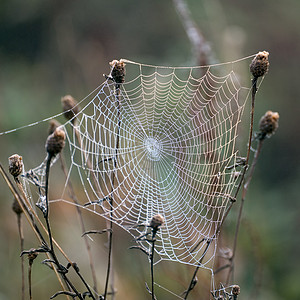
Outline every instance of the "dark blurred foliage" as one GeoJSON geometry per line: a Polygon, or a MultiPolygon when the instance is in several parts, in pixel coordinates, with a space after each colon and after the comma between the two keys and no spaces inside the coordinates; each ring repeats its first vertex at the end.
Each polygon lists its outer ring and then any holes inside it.
{"type": "MultiPolygon", "coordinates": [[[[300,241],[298,229],[300,225],[299,210],[299,193],[300,167],[299,142],[300,138],[299,121],[300,107],[299,102],[300,4],[298,0],[275,1],[201,0],[187,0],[194,20],[211,48],[210,62],[234,60],[264,50],[270,51],[270,70],[259,90],[256,104],[255,127],[266,110],[278,111],[280,115],[279,128],[275,136],[265,142],[258,166],[247,197],[238,247],[235,282],[241,285],[242,292],[241,299],[300,299],[299,278],[299,262],[300,241]]],[[[108,1],[92,0],[88,1],[52,0],[39,1],[1,0],[0,8],[0,132],[37,121],[60,112],[60,97],[66,94],[71,94],[78,99],[82,99],[103,81],[103,73],[109,73],[108,62],[113,59],[126,58],[145,63],[165,65],[191,65],[195,63],[189,41],[171,1],[126,1],[108,1]]],[[[20,299],[20,274],[18,232],[11,207],[11,194],[1,178],[0,225],[0,254],[0,299],[20,299]]],[[[15,153],[22,155],[26,164],[33,167],[45,157],[44,146],[47,124],[43,123],[36,127],[31,127],[0,137],[0,161],[7,168],[7,157],[15,153]]],[[[120,250],[116,250],[116,261],[119,266],[117,270],[120,295],[127,299],[147,299],[143,280],[149,280],[146,257],[125,254],[120,250]],[[139,262],[133,265],[132,259],[139,262]]],[[[34,266],[34,293],[40,299],[47,299],[55,289],[45,289],[56,282],[45,267],[40,265],[40,259],[34,266]]],[[[193,268],[182,268],[177,277],[178,270],[170,265],[168,278],[174,282],[174,291],[180,286],[185,289],[193,268]]],[[[237,208],[231,214],[225,226],[222,241],[223,246],[231,247],[236,217],[237,208]]],[[[77,219],[67,218],[73,213],[63,209],[57,227],[68,228],[63,222],[65,218],[76,227],[77,219]]],[[[25,228],[26,248],[37,247],[35,238],[30,239],[30,228],[25,228]]],[[[73,245],[68,233],[60,233],[59,239],[71,242],[67,250],[74,254],[77,244],[73,245]]],[[[103,250],[99,245],[100,258],[105,260],[103,250]]],[[[122,237],[121,241],[126,245],[131,238],[122,237]]],[[[104,243],[104,238],[96,238],[99,244],[104,243]]],[[[172,299],[169,293],[162,299],[172,299]]],[[[156,280],[167,281],[166,276],[156,280]]]]}

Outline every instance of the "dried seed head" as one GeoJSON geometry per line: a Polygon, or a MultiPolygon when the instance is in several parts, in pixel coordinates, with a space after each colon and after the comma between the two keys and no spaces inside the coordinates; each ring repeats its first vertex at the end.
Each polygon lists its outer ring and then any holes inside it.
{"type": "Polygon", "coordinates": [[[260,140],[266,139],[264,138],[269,137],[274,134],[278,127],[279,115],[277,112],[267,111],[264,116],[260,119],[259,126],[260,130],[259,137],[260,140]]]}
{"type": "Polygon", "coordinates": [[[38,255],[39,254],[35,251],[37,250],[33,248],[31,249],[30,249],[28,254],[27,255],[28,261],[29,259],[29,263],[31,266],[34,260],[35,260],[38,255]]]}
{"type": "Polygon", "coordinates": [[[250,71],[255,79],[256,78],[263,76],[268,72],[269,66],[269,62],[268,58],[269,54],[267,51],[261,51],[263,52],[259,52],[252,61],[250,65],[250,71]]]}
{"type": "Polygon", "coordinates": [[[236,296],[240,294],[240,286],[238,285],[233,285],[232,288],[232,295],[236,296]]]}
{"type": "Polygon", "coordinates": [[[153,216],[150,222],[150,225],[149,226],[154,229],[157,229],[164,224],[165,221],[163,216],[159,214],[155,214],[157,215],[153,216]]]}
{"type": "Polygon", "coordinates": [[[114,60],[108,64],[112,67],[111,76],[113,79],[117,84],[120,84],[124,83],[125,79],[126,71],[125,67],[125,63],[121,60],[120,61],[116,60],[114,60]]]}
{"type": "Polygon", "coordinates": [[[15,178],[17,178],[22,172],[23,168],[23,164],[22,157],[17,154],[14,154],[8,158],[9,162],[9,173],[15,178]]]}
{"type": "Polygon", "coordinates": [[[63,97],[62,96],[61,101],[63,109],[64,115],[67,118],[65,119],[71,120],[72,123],[74,123],[76,119],[75,116],[76,115],[78,114],[79,110],[79,105],[78,107],[77,102],[71,95],[67,95],[63,97]]]}
{"type": "Polygon", "coordinates": [[[50,135],[54,132],[57,127],[61,126],[61,124],[57,121],[54,119],[53,119],[49,121],[49,124],[48,135],[50,135]]]}
{"type": "Polygon", "coordinates": [[[12,210],[18,215],[20,215],[23,211],[20,205],[16,199],[14,199],[14,201],[12,205],[12,210]]]}
{"type": "Polygon", "coordinates": [[[64,130],[59,127],[55,129],[55,130],[52,134],[48,136],[46,143],[46,151],[47,151],[49,155],[54,156],[59,153],[60,153],[63,148],[65,144],[65,140],[66,136],[64,130]]]}

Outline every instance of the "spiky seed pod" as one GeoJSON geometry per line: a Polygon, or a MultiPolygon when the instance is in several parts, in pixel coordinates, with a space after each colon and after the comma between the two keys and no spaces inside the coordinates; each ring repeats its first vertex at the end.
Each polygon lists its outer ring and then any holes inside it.
{"type": "Polygon", "coordinates": [[[15,178],[17,178],[22,172],[23,168],[23,164],[22,157],[17,154],[14,154],[8,158],[9,162],[9,173],[15,178]]]}
{"type": "Polygon", "coordinates": [[[250,71],[255,79],[256,78],[263,76],[268,72],[269,66],[269,59],[268,61],[269,53],[266,51],[261,51],[263,52],[258,52],[258,53],[252,61],[250,65],[250,71]]]}
{"type": "Polygon", "coordinates": [[[233,285],[232,288],[232,295],[236,296],[240,294],[240,286],[238,285],[233,285]]]}
{"type": "Polygon", "coordinates": [[[274,134],[278,127],[279,115],[277,112],[267,111],[264,116],[260,119],[259,126],[260,129],[259,138],[261,140],[274,134]]]}
{"type": "Polygon", "coordinates": [[[50,135],[54,132],[57,127],[61,126],[61,125],[57,120],[53,119],[49,121],[49,124],[48,135],[50,135]]]}
{"type": "Polygon", "coordinates": [[[71,121],[73,124],[76,120],[75,115],[77,115],[79,111],[79,105],[78,107],[77,102],[71,95],[67,95],[63,97],[62,96],[61,101],[63,110],[65,118],[71,121]]]}
{"type": "Polygon", "coordinates": [[[65,140],[66,136],[64,130],[59,127],[55,129],[55,130],[52,134],[48,136],[46,143],[46,150],[49,155],[54,156],[61,152],[65,145],[65,140]]]}
{"type": "Polygon", "coordinates": [[[150,225],[149,226],[154,229],[157,229],[164,224],[165,221],[163,216],[159,214],[157,214],[153,216],[150,222],[150,225]]]}
{"type": "Polygon", "coordinates": [[[121,60],[120,61],[116,60],[114,60],[108,64],[112,67],[111,76],[113,79],[117,84],[120,84],[124,83],[125,79],[126,71],[125,67],[125,63],[121,60]]]}
{"type": "Polygon", "coordinates": [[[12,205],[12,210],[18,215],[20,215],[23,211],[19,203],[15,198],[14,201],[12,205]]]}

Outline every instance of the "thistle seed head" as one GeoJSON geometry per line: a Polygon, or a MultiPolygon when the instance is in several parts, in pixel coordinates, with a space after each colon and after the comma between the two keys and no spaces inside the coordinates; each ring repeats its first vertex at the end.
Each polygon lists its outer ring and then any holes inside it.
{"type": "Polygon", "coordinates": [[[256,78],[263,76],[268,72],[269,66],[269,59],[268,61],[269,53],[266,51],[261,51],[263,52],[258,52],[258,53],[252,61],[250,65],[250,71],[255,79],[256,78]]]}
{"type": "Polygon", "coordinates": [[[164,224],[165,221],[163,216],[159,214],[157,214],[153,216],[150,222],[150,225],[149,226],[154,229],[157,229],[164,224]]]}
{"type": "Polygon", "coordinates": [[[269,137],[274,134],[278,127],[279,115],[277,112],[267,111],[264,116],[260,119],[259,126],[260,130],[259,137],[260,140],[266,139],[264,138],[269,137]]]}
{"type": "Polygon", "coordinates": [[[55,130],[52,134],[48,136],[46,143],[46,150],[49,155],[54,156],[61,152],[65,145],[65,140],[66,136],[64,130],[60,127],[59,127],[55,129],[55,130]]]}
{"type": "Polygon", "coordinates": [[[120,84],[124,83],[125,79],[126,71],[125,67],[125,63],[121,60],[120,61],[116,60],[114,60],[108,64],[112,67],[111,76],[113,79],[117,84],[120,84]]]}
{"type": "Polygon", "coordinates": [[[232,288],[232,295],[236,296],[240,294],[240,286],[238,285],[233,285],[232,288]]]}
{"type": "Polygon", "coordinates": [[[14,154],[8,158],[9,162],[9,173],[15,178],[17,178],[22,172],[23,168],[23,164],[22,157],[17,154],[14,154]]]}
{"type": "Polygon", "coordinates": [[[63,110],[65,118],[68,120],[72,120],[71,121],[74,125],[75,119],[76,121],[75,115],[77,115],[79,111],[79,105],[78,107],[77,102],[71,95],[67,95],[63,97],[62,96],[61,101],[63,110]]]}

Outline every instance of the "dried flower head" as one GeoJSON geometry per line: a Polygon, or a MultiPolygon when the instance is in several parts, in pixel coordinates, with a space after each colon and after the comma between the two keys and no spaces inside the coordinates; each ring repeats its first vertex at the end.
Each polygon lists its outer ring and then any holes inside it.
{"type": "Polygon", "coordinates": [[[9,173],[15,178],[17,178],[22,172],[23,168],[23,164],[22,157],[17,154],[14,154],[8,158],[9,162],[9,173]]]}
{"type": "Polygon", "coordinates": [[[49,124],[48,135],[50,135],[54,132],[57,127],[61,126],[61,125],[57,120],[53,119],[49,121],[49,124]]]}
{"type": "Polygon", "coordinates": [[[79,111],[79,107],[76,100],[70,95],[67,95],[63,97],[62,96],[61,101],[63,109],[64,115],[67,118],[65,119],[71,120],[72,123],[74,123],[76,119],[75,116],[76,115],[77,115],[79,111]]]}
{"type": "Polygon", "coordinates": [[[15,198],[14,201],[12,205],[12,210],[18,215],[20,215],[23,211],[19,203],[15,198]]]}
{"type": "Polygon", "coordinates": [[[39,254],[35,251],[37,250],[32,248],[28,251],[27,255],[28,261],[29,259],[29,264],[32,265],[34,260],[35,260],[38,255],[39,254]]]}
{"type": "Polygon", "coordinates": [[[278,127],[279,115],[277,112],[267,111],[264,116],[260,119],[259,126],[260,130],[259,137],[260,140],[266,139],[264,138],[269,137],[274,134],[278,127]]]}
{"type": "Polygon", "coordinates": [[[240,294],[240,286],[238,285],[233,285],[232,288],[232,292],[231,290],[232,294],[232,295],[236,296],[240,294]]]}
{"type": "Polygon", "coordinates": [[[125,79],[126,71],[125,67],[125,63],[121,60],[120,61],[116,60],[114,60],[108,64],[112,67],[111,76],[113,79],[117,84],[120,84],[124,83],[125,79]]]}
{"type": "Polygon", "coordinates": [[[65,140],[66,136],[64,130],[60,127],[59,127],[55,129],[55,130],[52,134],[48,136],[46,143],[46,151],[47,151],[49,155],[54,156],[59,153],[60,153],[63,148],[65,144],[65,140]]]}
{"type": "Polygon", "coordinates": [[[163,216],[159,214],[157,214],[153,216],[150,222],[150,225],[149,226],[154,229],[157,229],[164,224],[165,221],[163,216]]]}
{"type": "Polygon", "coordinates": [[[259,52],[252,61],[250,65],[250,71],[255,79],[256,78],[263,76],[268,72],[269,66],[269,59],[268,61],[269,53],[266,51],[261,51],[263,52],[259,52]]]}

